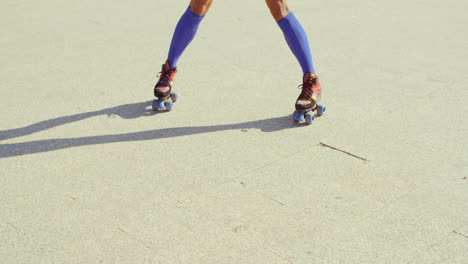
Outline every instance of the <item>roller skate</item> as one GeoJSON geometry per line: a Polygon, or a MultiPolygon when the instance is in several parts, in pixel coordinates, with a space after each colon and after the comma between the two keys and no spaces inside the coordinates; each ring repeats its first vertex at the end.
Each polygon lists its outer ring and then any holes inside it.
{"type": "Polygon", "coordinates": [[[318,117],[324,114],[325,110],[325,107],[317,104],[321,97],[321,87],[318,76],[314,73],[309,72],[305,74],[303,80],[303,84],[298,87],[302,89],[302,91],[295,104],[296,111],[294,111],[293,116],[293,120],[297,123],[302,123],[304,122],[310,125],[314,121],[315,117],[318,117]],[[316,112],[316,114],[313,113],[316,112]]]}
{"type": "Polygon", "coordinates": [[[162,65],[162,69],[159,75],[159,79],[154,88],[154,94],[157,99],[153,100],[152,107],[154,111],[171,111],[173,107],[173,103],[177,102],[178,96],[178,92],[172,92],[172,87],[175,77],[176,72],[177,74],[177,67],[172,68],[169,61],[167,61],[162,65]]]}

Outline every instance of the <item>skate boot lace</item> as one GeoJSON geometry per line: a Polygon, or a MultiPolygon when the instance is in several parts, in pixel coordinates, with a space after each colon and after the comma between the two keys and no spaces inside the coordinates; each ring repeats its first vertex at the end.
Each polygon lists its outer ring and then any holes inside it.
{"type": "Polygon", "coordinates": [[[298,86],[298,89],[302,89],[302,91],[300,95],[300,99],[309,99],[312,97],[313,91],[313,87],[316,83],[316,78],[310,78],[306,80],[302,84],[298,86]]]}
{"type": "Polygon", "coordinates": [[[162,71],[158,73],[157,77],[160,78],[159,84],[161,84],[165,86],[170,86],[171,75],[172,76],[177,72],[177,68],[171,68],[173,69],[164,70],[166,71],[162,70],[162,71]]]}

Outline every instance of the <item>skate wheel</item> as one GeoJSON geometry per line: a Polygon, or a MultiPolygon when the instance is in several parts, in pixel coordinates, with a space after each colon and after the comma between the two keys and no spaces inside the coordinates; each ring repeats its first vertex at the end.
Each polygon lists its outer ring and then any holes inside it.
{"type": "Polygon", "coordinates": [[[300,113],[296,111],[295,111],[293,115],[293,118],[295,122],[303,122],[304,120],[304,114],[300,113]]]}
{"type": "Polygon", "coordinates": [[[314,121],[315,117],[312,113],[312,115],[308,114],[306,115],[305,116],[305,122],[310,125],[314,121]]]}
{"type": "Polygon", "coordinates": [[[171,93],[171,98],[174,103],[177,101],[178,97],[178,92],[173,92],[175,93],[171,93]]]}
{"type": "Polygon", "coordinates": [[[154,111],[160,111],[166,109],[166,107],[163,101],[155,100],[153,100],[152,107],[154,111]]]}
{"type": "Polygon", "coordinates": [[[165,110],[170,111],[173,109],[173,102],[174,101],[170,100],[166,102],[165,103],[165,110]]]}
{"type": "Polygon", "coordinates": [[[317,108],[317,116],[322,116],[324,114],[326,109],[325,106],[323,106],[319,105],[317,108]]]}
{"type": "Polygon", "coordinates": [[[158,111],[162,109],[161,108],[160,101],[159,101],[155,99],[156,100],[153,100],[152,104],[152,108],[154,111],[158,111]]]}

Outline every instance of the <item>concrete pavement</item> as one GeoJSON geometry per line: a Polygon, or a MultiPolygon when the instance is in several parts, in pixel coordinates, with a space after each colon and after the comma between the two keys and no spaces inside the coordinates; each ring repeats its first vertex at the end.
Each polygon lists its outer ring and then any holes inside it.
{"type": "Polygon", "coordinates": [[[468,263],[468,143],[466,58],[468,54],[466,4],[461,1],[316,1],[296,0],[289,3],[309,35],[315,65],[324,88],[323,101],[328,112],[309,126],[294,125],[291,116],[301,80],[301,71],[263,1],[216,1],[200,27],[198,35],[180,61],[175,87],[181,96],[171,113],[154,113],[151,109],[152,89],[167,52],[174,27],[189,1],[43,1],[3,1],[0,5],[2,33],[0,37],[0,127],[0,258],[5,263],[468,263]]]}

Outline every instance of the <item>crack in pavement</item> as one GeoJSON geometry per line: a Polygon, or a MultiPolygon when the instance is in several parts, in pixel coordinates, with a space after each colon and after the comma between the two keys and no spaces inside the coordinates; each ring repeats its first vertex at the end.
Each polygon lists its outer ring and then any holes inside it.
{"type": "Polygon", "coordinates": [[[149,249],[153,251],[157,251],[156,250],[144,242],[130,234],[121,228],[119,227],[117,227],[121,232],[126,234],[126,235],[130,237],[144,246],[149,249]]]}
{"type": "Polygon", "coordinates": [[[331,146],[321,142],[319,144],[320,146],[329,148],[346,154],[348,155],[356,158],[362,160],[367,163],[368,162],[370,162],[371,161],[364,158],[351,153],[337,148],[331,146]]]}
{"type": "Polygon", "coordinates": [[[454,231],[452,232],[458,235],[462,236],[466,238],[468,238],[468,236],[465,235],[461,233],[456,232],[458,231],[454,231]]]}

